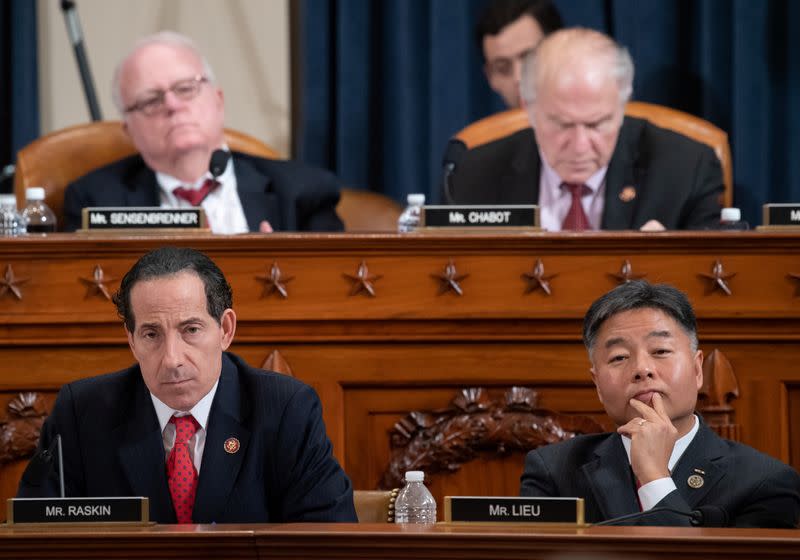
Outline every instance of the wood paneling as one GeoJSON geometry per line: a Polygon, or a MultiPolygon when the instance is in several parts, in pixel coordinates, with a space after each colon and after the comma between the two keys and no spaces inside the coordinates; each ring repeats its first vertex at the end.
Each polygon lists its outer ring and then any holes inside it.
{"type": "MultiPolygon", "coordinates": [[[[625,259],[651,282],[671,282],[688,293],[698,315],[701,348],[707,353],[718,348],[729,361],[738,381],[740,396],[730,404],[743,441],[800,468],[800,369],[800,289],[790,274],[800,274],[800,236],[796,234],[679,232],[656,234],[626,233],[483,235],[359,235],[127,236],[59,235],[0,240],[0,278],[10,264],[16,277],[29,279],[20,285],[21,301],[6,290],[0,297],[0,432],[9,416],[4,404],[21,391],[35,391],[51,399],[62,383],[128,366],[132,361],[122,326],[111,303],[80,279],[91,278],[95,266],[101,266],[113,291],[134,260],[148,250],[167,243],[203,249],[220,265],[233,287],[238,326],[233,350],[257,366],[277,349],[296,376],[320,392],[326,425],[337,456],[359,489],[374,489],[390,457],[389,430],[412,410],[424,411],[445,408],[462,388],[482,387],[498,395],[514,385],[538,390],[539,406],[570,414],[587,414],[608,424],[591,385],[588,360],[580,339],[582,315],[592,300],[614,286],[625,259]],[[349,279],[363,260],[380,280],[374,281],[375,296],[351,295],[349,279]],[[263,281],[274,261],[293,280],[287,284],[288,298],[265,294],[263,281]],[[463,275],[463,296],[439,292],[438,275],[451,260],[463,275]],[[552,296],[538,290],[527,294],[524,273],[532,271],[538,258],[551,278],[552,296]],[[705,277],[717,259],[735,276],[730,281],[732,296],[713,290],[705,277]]],[[[485,453],[456,471],[430,477],[435,494],[516,493],[523,454],[494,458],[485,453]]],[[[0,498],[14,490],[21,462],[0,464],[0,498]]]]}

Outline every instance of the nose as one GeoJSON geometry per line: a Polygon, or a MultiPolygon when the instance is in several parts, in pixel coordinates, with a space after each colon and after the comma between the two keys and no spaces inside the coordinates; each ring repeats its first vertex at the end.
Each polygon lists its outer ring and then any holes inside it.
{"type": "Polygon", "coordinates": [[[655,365],[651,356],[646,352],[639,352],[632,359],[632,378],[636,381],[643,381],[655,378],[655,365]]]}
{"type": "Polygon", "coordinates": [[[175,334],[170,334],[166,336],[162,361],[163,367],[168,370],[176,370],[183,366],[184,357],[183,346],[183,342],[180,337],[175,334]]]}
{"type": "Polygon", "coordinates": [[[164,95],[164,100],[163,105],[170,113],[175,111],[184,106],[185,106],[186,102],[178,97],[175,93],[170,90],[167,90],[164,95]]]}
{"type": "Polygon", "coordinates": [[[576,124],[573,128],[572,140],[573,148],[576,152],[581,153],[587,151],[591,143],[589,137],[589,133],[586,127],[582,124],[576,124]]]}

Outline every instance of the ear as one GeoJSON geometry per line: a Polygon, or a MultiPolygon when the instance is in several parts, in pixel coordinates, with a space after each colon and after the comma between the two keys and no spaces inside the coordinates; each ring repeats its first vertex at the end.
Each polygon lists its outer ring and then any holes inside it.
{"type": "Polygon", "coordinates": [[[124,329],[126,333],[129,346],[130,349],[136,360],[138,361],[138,358],[135,346],[133,333],[130,332],[127,328],[128,327],[124,327],[124,329]]]}
{"type": "Polygon", "coordinates": [[[125,134],[130,138],[130,133],[128,128],[127,119],[123,116],[122,123],[122,129],[125,134]]]}
{"type": "Polygon", "coordinates": [[[598,397],[599,400],[601,404],[604,404],[602,395],[600,391],[599,386],[597,382],[597,374],[595,369],[593,365],[590,369],[592,380],[595,386],[598,397]]]}
{"type": "Polygon", "coordinates": [[[696,385],[697,390],[699,391],[703,384],[703,364],[704,358],[702,350],[697,350],[693,360],[694,362],[696,385]]]}
{"type": "Polygon", "coordinates": [[[233,341],[236,328],[236,317],[235,312],[229,308],[224,311],[220,320],[220,323],[222,334],[220,342],[222,351],[226,351],[233,341]]]}

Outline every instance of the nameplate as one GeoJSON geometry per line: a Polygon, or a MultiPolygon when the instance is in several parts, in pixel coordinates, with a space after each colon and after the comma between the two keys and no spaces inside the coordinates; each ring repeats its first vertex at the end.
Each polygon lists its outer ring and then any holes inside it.
{"type": "Polygon", "coordinates": [[[491,523],[550,523],[572,525],[584,525],[584,500],[580,498],[487,497],[459,496],[447,496],[445,500],[445,521],[457,523],[462,522],[491,523]]]}
{"type": "Polygon", "coordinates": [[[773,203],[763,205],[763,218],[762,223],[766,226],[789,226],[795,228],[800,228],[800,203],[773,203]]]}
{"type": "Polygon", "coordinates": [[[112,523],[145,524],[149,523],[149,500],[145,497],[96,497],[92,498],[13,498],[8,500],[7,524],[17,524],[66,523],[112,523]]]}
{"type": "Polygon", "coordinates": [[[424,206],[421,218],[421,226],[432,228],[535,228],[539,226],[539,208],[535,205],[479,206],[453,206],[432,205],[424,206]]]}
{"type": "Polygon", "coordinates": [[[174,209],[154,207],[91,207],[82,209],[82,231],[133,230],[197,230],[207,228],[204,210],[199,207],[174,209]]]}

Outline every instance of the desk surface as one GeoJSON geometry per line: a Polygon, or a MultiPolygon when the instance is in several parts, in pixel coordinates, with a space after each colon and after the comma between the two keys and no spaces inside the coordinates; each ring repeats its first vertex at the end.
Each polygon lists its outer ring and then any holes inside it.
{"type": "Polygon", "coordinates": [[[0,529],[0,558],[293,558],[331,558],[398,559],[421,558],[452,559],[520,558],[641,559],[680,558],[684,560],[718,558],[797,558],[800,550],[800,530],[671,528],[659,527],[592,527],[581,529],[475,525],[469,526],[430,526],[371,524],[288,524],[284,525],[214,525],[156,526],[141,528],[92,528],[18,529],[5,527],[0,529]]]}

